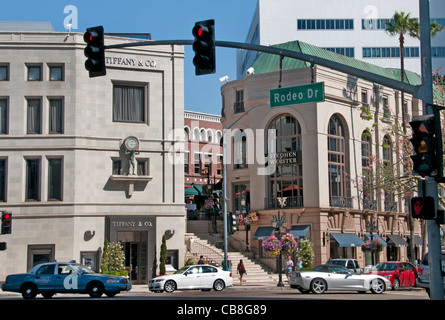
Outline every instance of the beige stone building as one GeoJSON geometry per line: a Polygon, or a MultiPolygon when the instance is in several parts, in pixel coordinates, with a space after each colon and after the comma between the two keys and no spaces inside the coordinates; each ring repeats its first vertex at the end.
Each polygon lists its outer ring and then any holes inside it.
{"type": "MultiPolygon", "coordinates": [[[[85,66],[83,33],[5,31],[0,33],[0,117],[1,121],[0,144],[0,210],[10,210],[13,214],[12,234],[0,236],[0,241],[7,243],[7,250],[0,252],[0,280],[10,273],[25,272],[38,262],[76,260],[89,265],[98,272],[104,240],[121,241],[125,251],[125,263],[133,283],[145,283],[157,272],[162,235],[166,235],[169,261],[176,269],[184,263],[185,211],[184,207],[183,164],[177,164],[168,157],[169,151],[177,142],[170,133],[175,129],[183,131],[184,122],[183,91],[183,66],[184,52],[182,46],[149,46],[106,50],[107,76],[89,79],[85,66]]],[[[139,41],[128,37],[106,36],[105,43],[110,44],[139,41]]]]}
{"type": "MultiPolygon", "coordinates": [[[[367,226],[372,220],[377,224],[372,236],[384,240],[384,249],[377,256],[375,262],[391,260],[406,260],[408,256],[408,245],[410,232],[408,207],[404,197],[377,191],[365,192],[351,180],[366,175],[375,177],[375,167],[371,171],[368,167],[372,156],[395,165],[395,142],[387,129],[396,122],[401,123],[402,115],[400,100],[400,92],[320,66],[312,66],[305,62],[284,58],[280,72],[280,57],[261,53],[253,64],[254,73],[222,86],[223,108],[222,122],[228,138],[227,159],[228,211],[235,213],[256,211],[260,217],[258,224],[253,224],[248,237],[251,251],[268,262],[261,247],[262,241],[275,232],[271,225],[274,214],[285,214],[288,226],[281,230],[312,241],[315,253],[315,264],[325,263],[330,258],[357,258],[362,266],[372,264],[372,258],[361,250],[361,244],[371,235],[367,226]],[[275,98],[271,90],[306,85],[319,82],[324,89],[324,98],[321,102],[299,103],[299,96],[286,95],[276,98],[283,101],[294,100],[294,104],[275,106],[271,103],[275,98]],[[280,197],[287,197],[282,209],[279,202],[280,197]]],[[[301,42],[296,41],[282,44],[283,48],[321,56],[397,79],[397,70],[382,68],[329,52],[301,42]]],[[[422,103],[405,93],[405,105],[407,117],[418,114],[422,103]]],[[[420,223],[415,221],[416,258],[421,259],[420,245],[422,241],[420,223]]],[[[409,72],[408,80],[412,83],[420,82],[419,76],[409,72]]],[[[245,239],[244,231],[234,234],[240,240],[245,239]]]]}

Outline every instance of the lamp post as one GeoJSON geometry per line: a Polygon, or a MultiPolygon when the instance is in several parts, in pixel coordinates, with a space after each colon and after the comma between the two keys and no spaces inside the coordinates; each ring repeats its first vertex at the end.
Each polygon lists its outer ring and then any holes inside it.
{"type": "MultiPolygon", "coordinates": [[[[278,212],[278,216],[274,215],[273,216],[272,223],[272,227],[276,229],[278,236],[279,241],[281,241],[281,227],[287,227],[287,222],[285,214],[284,213],[281,217],[280,210],[278,212]]],[[[283,287],[284,285],[282,281],[282,257],[281,250],[280,250],[278,263],[279,277],[279,281],[277,285],[279,287],[283,287]]],[[[281,209],[286,206],[286,203],[287,197],[278,197],[277,199],[281,208],[281,209]]]]}
{"type": "MultiPolygon", "coordinates": [[[[369,240],[373,241],[373,232],[377,230],[378,229],[377,222],[375,221],[373,221],[373,217],[371,214],[370,222],[369,220],[366,224],[366,228],[370,231],[370,235],[371,239],[369,240]]],[[[371,251],[371,256],[373,266],[375,264],[375,260],[374,251],[371,251]]]]}

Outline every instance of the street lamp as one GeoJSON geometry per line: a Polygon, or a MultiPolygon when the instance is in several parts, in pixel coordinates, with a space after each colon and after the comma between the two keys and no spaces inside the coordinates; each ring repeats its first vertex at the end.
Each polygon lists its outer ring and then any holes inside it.
{"type": "MultiPolygon", "coordinates": [[[[371,214],[370,222],[369,220],[366,224],[367,231],[368,229],[370,232],[370,240],[373,241],[373,232],[377,230],[378,230],[377,222],[375,221],[373,221],[373,217],[371,214]]],[[[371,251],[371,257],[373,266],[375,263],[375,258],[374,253],[375,252],[371,251]]]]}
{"type": "MultiPolygon", "coordinates": [[[[273,215],[272,223],[272,227],[275,228],[275,229],[278,234],[278,240],[281,241],[281,227],[287,227],[287,221],[284,212],[282,217],[279,209],[278,211],[278,217],[277,215],[273,215]]],[[[279,281],[277,285],[279,287],[283,287],[284,285],[282,281],[282,257],[281,250],[280,250],[278,263],[279,277],[279,281]]],[[[286,206],[287,198],[288,197],[278,197],[277,199],[281,209],[286,206]]]]}

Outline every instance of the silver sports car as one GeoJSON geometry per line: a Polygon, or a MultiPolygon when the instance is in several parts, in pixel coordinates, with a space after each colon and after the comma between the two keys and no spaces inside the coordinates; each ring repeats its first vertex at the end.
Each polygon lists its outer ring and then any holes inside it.
{"type": "Polygon", "coordinates": [[[324,293],[327,290],[342,290],[364,292],[369,290],[373,293],[380,294],[387,290],[391,290],[391,282],[387,279],[381,276],[375,275],[359,275],[351,274],[346,268],[334,265],[320,265],[309,271],[295,271],[290,274],[289,281],[291,288],[295,288],[304,293],[312,292],[318,294],[324,293]]]}

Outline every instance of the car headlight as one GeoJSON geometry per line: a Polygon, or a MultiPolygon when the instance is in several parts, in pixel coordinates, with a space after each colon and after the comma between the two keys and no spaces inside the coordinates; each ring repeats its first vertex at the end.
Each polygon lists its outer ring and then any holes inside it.
{"type": "Polygon", "coordinates": [[[389,279],[393,276],[391,275],[385,275],[384,277],[388,279],[389,279]]]}

